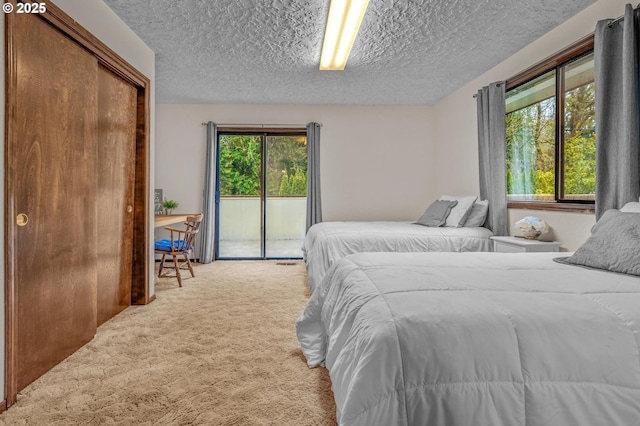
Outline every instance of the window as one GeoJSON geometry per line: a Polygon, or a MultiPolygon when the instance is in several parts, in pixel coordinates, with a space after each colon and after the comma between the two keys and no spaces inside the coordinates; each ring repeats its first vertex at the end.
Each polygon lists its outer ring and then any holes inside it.
{"type": "Polygon", "coordinates": [[[506,134],[507,198],[511,207],[518,207],[518,202],[524,202],[528,204],[595,203],[595,108],[593,38],[589,44],[582,43],[578,53],[571,55],[564,51],[549,60],[549,66],[536,65],[536,75],[529,71],[525,77],[518,76],[507,82],[506,105],[506,134]],[[510,84],[512,80],[525,80],[517,85],[510,84]]]}
{"type": "Polygon", "coordinates": [[[258,129],[232,129],[218,128],[217,230],[216,259],[259,259],[302,258],[301,248],[306,226],[307,165],[306,132],[300,129],[279,129],[274,130],[258,129]]]}

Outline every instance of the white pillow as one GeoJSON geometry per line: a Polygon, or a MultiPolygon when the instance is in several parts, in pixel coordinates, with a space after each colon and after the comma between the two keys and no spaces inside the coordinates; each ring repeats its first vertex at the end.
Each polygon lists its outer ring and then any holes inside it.
{"type": "Polygon", "coordinates": [[[626,204],[620,209],[621,212],[640,213],[640,202],[630,202],[626,204]]]}
{"type": "Polygon", "coordinates": [[[445,222],[445,227],[462,227],[466,221],[473,205],[477,199],[477,196],[466,196],[460,197],[444,195],[439,198],[440,200],[457,201],[458,203],[451,211],[445,222]]]}
{"type": "Polygon", "coordinates": [[[483,200],[481,201],[476,201],[473,205],[468,216],[468,217],[464,223],[464,227],[480,227],[484,225],[486,218],[488,212],[489,204],[488,200],[483,200]]]}

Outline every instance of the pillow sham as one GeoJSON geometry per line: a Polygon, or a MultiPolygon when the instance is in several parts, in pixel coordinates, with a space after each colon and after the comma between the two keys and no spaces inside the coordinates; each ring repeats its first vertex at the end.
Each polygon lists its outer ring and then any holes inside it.
{"type": "Polygon", "coordinates": [[[444,224],[451,211],[458,203],[457,201],[453,200],[454,201],[437,200],[430,205],[419,219],[415,223],[420,225],[432,227],[439,227],[444,224]]]}
{"type": "Polygon", "coordinates": [[[459,197],[444,195],[439,198],[440,200],[457,201],[457,204],[446,219],[444,226],[449,227],[462,227],[466,221],[468,216],[471,212],[471,208],[477,199],[477,196],[467,196],[459,197]]]}
{"type": "Polygon", "coordinates": [[[488,200],[481,200],[474,203],[470,211],[469,215],[464,224],[465,227],[479,227],[483,226],[486,220],[487,215],[489,206],[488,200]]]}
{"type": "Polygon", "coordinates": [[[630,202],[626,204],[619,210],[622,212],[636,213],[640,213],[640,202],[630,202]]]}
{"type": "Polygon", "coordinates": [[[582,266],[614,272],[640,276],[640,214],[619,211],[615,209],[606,211],[597,223],[592,227],[592,234],[583,245],[578,248],[572,256],[553,259],[558,262],[566,264],[582,266]]]}

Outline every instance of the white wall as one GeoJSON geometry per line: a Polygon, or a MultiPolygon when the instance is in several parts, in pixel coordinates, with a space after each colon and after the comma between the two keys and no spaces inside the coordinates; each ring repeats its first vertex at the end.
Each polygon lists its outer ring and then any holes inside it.
{"type": "MultiPolygon", "coordinates": [[[[439,188],[444,192],[455,194],[479,193],[478,175],[477,130],[476,103],[472,96],[483,86],[498,80],[505,80],[589,34],[593,32],[598,20],[617,17],[623,14],[625,5],[629,0],[600,0],[591,6],[501,63],[439,102],[434,107],[436,146],[435,154],[437,159],[435,174],[439,188]]],[[[533,215],[543,218],[553,228],[555,237],[558,241],[562,241],[564,250],[574,250],[589,236],[590,228],[595,222],[595,217],[591,214],[517,210],[510,209],[509,222],[512,228],[514,222],[524,216],[533,215]]]]}
{"type": "Polygon", "coordinates": [[[435,163],[432,133],[433,128],[431,107],[261,105],[158,104],[156,111],[156,188],[163,188],[163,195],[180,203],[179,212],[199,212],[202,208],[206,127],[200,123],[211,121],[222,124],[305,124],[312,121],[321,122],[321,174],[323,219],[328,221],[345,220],[415,220],[438,195],[433,174],[435,163]]]}
{"type": "MultiPolygon", "coordinates": [[[[56,4],[81,25],[92,33],[151,80],[151,172],[150,181],[153,182],[154,113],[155,95],[155,55],[111,10],[100,0],[54,0],[56,4]]],[[[0,352],[0,365],[5,365],[5,354],[4,291],[0,291],[0,344],[2,348],[0,352]]],[[[5,68],[4,64],[5,52],[3,48],[0,53],[1,62],[0,67],[0,89],[4,94],[5,68]]],[[[4,368],[0,374],[0,399],[4,399],[5,379],[4,368]]],[[[4,135],[4,103],[2,103],[0,114],[0,131],[4,135]]],[[[4,19],[0,19],[0,39],[4,46],[4,19]]],[[[0,265],[0,279],[4,289],[4,261],[0,265]]],[[[0,159],[4,164],[4,138],[1,138],[0,159]]],[[[0,203],[4,203],[4,184],[0,190],[0,203]]],[[[0,208],[0,216],[4,224],[4,208],[0,208]]],[[[150,262],[150,277],[153,277],[153,262],[150,262]]],[[[0,235],[4,241],[4,227],[0,227],[0,235]]],[[[1,244],[0,251],[4,259],[4,244],[1,244]]],[[[149,219],[152,228],[153,212],[152,210],[149,219]]],[[[153,279],[151,279],[151,292],[153,295],[153,279]]],[[[4,168],[1,175],[4,182],[4,168]]],[[[152,234],[149,242],[153,245],[152,234]]]]}

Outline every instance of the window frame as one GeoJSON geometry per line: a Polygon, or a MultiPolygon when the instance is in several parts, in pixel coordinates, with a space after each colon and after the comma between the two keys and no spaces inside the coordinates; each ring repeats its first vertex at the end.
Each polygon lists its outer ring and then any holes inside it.
{"type": "MultiPolygon", "coordinates": [[[[564,168],[564,154],[563,150],[564,126],[560,125],[564,120],[559,114],[565,109],[560,107],[560,103],[564,103],[564,97],[557,98],[556,110],[556,172],[555,176],[556,182],[556,201],[507,201],[507,208],[519,209],[563,211],[586,213],[595,213],[595,200],[557,200],[559,192],[563,192],[559,185],[564,168]]],[[[583,38],[506,80],[505,92],[514,89],[552,70],[556,70],[556,95],[561,80],[559,72],[570,62],[594,51],[594,32],[583,38]]]]}
{"type": "Polygon", "coordinates": [[[295,260],[302,259],[302,257],[284,256],[267,256],[267,197],[274,197],[267,194],[267,148],[266,138],[271,137],[304,136],[306,145],[307,132],[306,128],[296,127],[257,127],[240,125],[236,126],[230,125],[217,127],[216,150],[216,186],[214,191],[215,197],[215,245],[214,260],[295,260]],[[260,256],[220,256],[220,180],[220,137],[228,135],[242,135],[257,136],[261,138],[261,152],[259,177],[260,183],[260,223],[260,256]]]}

